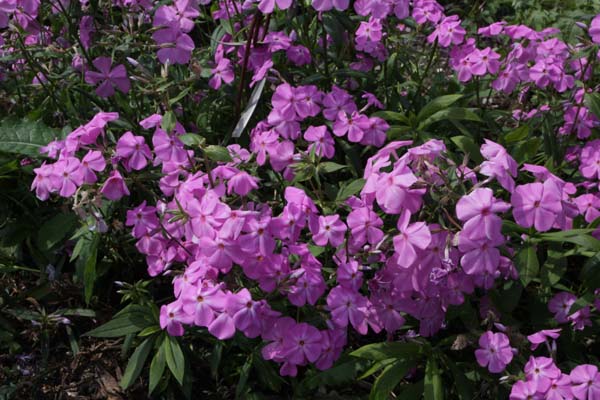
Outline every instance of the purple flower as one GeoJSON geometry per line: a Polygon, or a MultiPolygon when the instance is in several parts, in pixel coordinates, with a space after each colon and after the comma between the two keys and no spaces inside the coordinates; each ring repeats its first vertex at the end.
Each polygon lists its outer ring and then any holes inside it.
{"type": "Polygon", "coordinates": [[[537,386],[535,382],[531,381],[518,381],[512,387],[509,399],[512,400],[540,400],[544,399],[543,394],[537,392],[537,386]]]}
{"type": "Polygon", "coordinates": [[[427,39],[429,43],[433,43],[437,39],[440,46],[445,48],[450,46],[451,44],[460,45],[463,41],[466,34],[465,29],[460,26],[461,20],[455,15],[450,15],[452,16],[445,17],[437,26],[433,33],[430,34],[427,39]]]}
{"type": "Polygon", "coordinates": [[[576,399],[581,400],[589,400],[600,399],[600,375],[596,366],[587,364],[576,366],[571,372],[570,375],[572,385],[571,390],[576,399]]]}
{"type": "Polygon", "coordinates": [[[503,371],[508,364],[512,361],[513,355],[513,351],[510,345],[508,337],[502,333],[494,333],[490,331],[487,331],[480,337],[479,342],[480,349],[475,351],[475,355],[478,363],[483,367],[487,366],[489,371],[493,373],[499,373],[503,371]]]}
{"type": "Polygon", "coordinates": [[[409,211],[405,209],[400,216],[397,225],[399,232],[393,239],[394,250],[398,253],[398,264],[403,267],[408,268],[417,260],[417,249],[424,250],[431,243],[431,234],[427,225],[423,222],[417,222],[409,225],[411,215],[409,211]]]}
{"type": "Polygon", "coordinates": [[[226,58],[221,58],[218,62],[217,66],[213,69],[211,71],[213,75],[209,81],[209,86],[216,90],[220,88],[222,83],[230,84],[235,78],[232,66],[230,60],[226,58]]]}
{"type": "Polygon", "coordinates": [[[274,9],[276,4],[280,10],[285,10],[289,8],[292,4],[292,0],[260,0],[258,7],[260,11],[264,14],[268,14],[272,13],[274,9]]]}
{"type": "Polygon", "coordinates": [[[168,27],[170,28],[161,29],[153,34],[152,37],[161,48],[158,50],[157,55],[160,62],[164,64],[168,63],[173,64],[187,64],[195,47],[194,43],[190,36],[182,32],[178,28],[168,27]]]}
{"type": "Polygon", "coordinates": [[[96,89],[96,94],[101,97],[109,97],[115,94],[115,88],[123,93],[127,93],[130,89],[130,83],[125,66],[120,64],[111,69],[112,61],[110,57],[99,57],[93,60],[93,66],[100,72],[92,71],[87,71],[85,75],[85,82],[91,85],[99,85],[96,89]]]}
{"type": "Polygon", "coordinates": [[[100,191],[104,196],[110,200],[114,201],[118,200],[124,196],[130,195],[130,193],[121,174],[117,170],[113,170],[110,174],[109,178],[105,182],[102,187],[100,191]]]}
{"type": "Polygon", "coordinates": [[[322,351],[321,338],[321,334],[318,329],[313,326],[306,323],[299,323],[287,332],[283,342],[283,355],[287,362],[297,365],[304,365],[308,362],[315,362],[320,356],[322,351]]]}
{"type": "Polygon", "coordinates": [[[52,185],[59,193],[63,197],[70,197],[76,192],[77,188],[83,184],[84,178],[84,171],[79,160],[73,156],[57,162],[53,165],[52,174],[50,177],[52,185]]]}
{"type": "Polygon", "coordinates": [[[146,144],[143,136],[135,136],[130,132],[128,131],[119,138],[116,147],[116,152],[117,156],[126,159],[127,168],[128,167],[135,170],[140,170],[146,167],[148,160],[152,159],[152,154],[148,145],[146,144]]]}
{"type": "Polygon", "coordinates": [[[554,180],[548,179],[543,183],[537,182],[529,184],[517,186],[511,197],[511,202],[513,206],[513,215],[517,223],[524,227],[532,227],[541,232],[551,229],[557,219],[562,212],[563,208],[562,203],[562,192],[554,180]]]}
{"type": "Polygon", "coordinates": [[[492,190],[488,188],[478,188],[468,195],[461,197],[456,206],[456,210],[457,216],[461,221],[465,221],[463,232],[473,239],[481,239],[486,237],[491,239],[500,234],[502,222],[500,217],[495,214],[505,212],[510,208],[510,204],[494,199],[492,190]]]}
{"type": "Polygon", "coordinates": [[[319,230],[313,237],[313,241],[320,246],[326,246],[329,242],[333,247],[337,247],[344,242],[344,238],[347,228],[343,221],[341,221],[339,215],[335,214],[334,215],[324,216],[319,216],[319,230]]]}
{"type": "Polygon", "coordinates": [[[562,375],[561,371],[556,366],[551,358],[543,357],[536,357],[530,356],[530,357],[524,368],[527,380],[536,382],[538,392],[546,392],[550,387],[552,380],[557,379],[562,375]]]}
{"type": "Polygon", "coordinates": [[[325,124],[318,126],[309,126],[304,134],[304,139],[309,142],[312,142],[308,149],[309,152],[314,150],[316,155],[320,157],[333,158],[335,151],[335,143],[325,124]]]}
{"type": "Polygon", "coordinates": [[[570,293],[566,292],[561,292],[552,297],[548,303],[548,307],[549,311],[555,314],[554,316],[555,320],[559,323],[564,323],[568,322],[568,316],[572,305],[576,302],[577,298],[576,296],[570,293]]]}
{"type": "Polygon", "coordinates": [[[363,335],[367,334],[368,328],[366,321],[367,309],[367,299],[355,291],[339,286],[335,286],[330,292],[327,297],[327,306],[331,313],[331,319],[336,326],[345,327],[350,323],[357,331],[363,335]]]}
{"type": "Polygon", "coordinates": [[[555,340],[560,336],[561,328],[558,329],[542,330],[531,335],[527,336],[527,338],[532,345],[531,346],[532,351],[536,349],[539,345],[546,342],[549,338],[555,340]]]}

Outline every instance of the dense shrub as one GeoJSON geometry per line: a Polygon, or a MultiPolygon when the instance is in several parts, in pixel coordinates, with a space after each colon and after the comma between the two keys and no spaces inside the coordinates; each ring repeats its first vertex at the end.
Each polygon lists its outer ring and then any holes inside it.
{"type": "Polygon", "coordinates": [[[392,390],[403,398],[599,399],[600,387],[598,328],[600,304],[600,243],[598,239],[600,141],[597,137],[600,97],[596,92],[600,17],[581,9],[578,23],[565,34],[558,28],[501,21],[502,7],[473,4],[440,4],[433,0],[281,1],[71,1],[0,0],[3,101],[9,114],[27,116],[27,120],[4,120],[0,151],[18,155],[22,167],[10,160],[11,171],[33,169],[31,189],[40,201],[71,207],[81,224],[64,212],[47,223],[48,263],[60,256],[82,288],[85,301],[92,304],[100,291],[114,289],[110,280],[143,259],[150,280],[134,284],[117,281],[127,306],[110,321],[86,334],[97,337],[125,337],[135,347],[120,384],[128,388],[149,364],[149,393],[168,393],[171,377],[191,395],[193,342],[198,336],[211,343],[214,360],[232,338],[236,360],[221,360],[239,376],[235,397],[248,398],[285,390],[272,365],[293,384],[285,395],[312,396],[344,382],[377,376],[369,390],[371,399],[386,398],[392,390]],[[62,129],[31,135],[31,119],[62,129]]]}

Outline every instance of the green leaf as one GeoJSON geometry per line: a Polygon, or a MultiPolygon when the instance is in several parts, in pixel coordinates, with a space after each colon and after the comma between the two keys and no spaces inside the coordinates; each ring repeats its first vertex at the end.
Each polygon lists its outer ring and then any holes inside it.
{"type": "Polygon", "coordinates": [[[203,137],[197,134],[190,133],[186,133],[186,134],[178,136],[179,139],[186,145],[192,147],[199,147],[204,145],[206,141],[207,140],[203,137]]]}
{"type": "Polygon", "coordinates": [[[84,295],[86,303],[90,303],[89,302],[93,293],[93,290],[96,279],[96,268],[97,258],[99,239],[99,235],[94,235],[94,239],[92,241],[89,254],[87,260],[85,261],[83,273],[84,295]]]}
{"type": "Polygon", "coordinates": [[[505,135],[504,139],[505,143],[509,144],[523,140],[529,136],[529,133],[530,129],[528,125],[522,125],[511,132],[505,135]]]}
{"type": "Polygon", "coordinates": [[[213,145],[209,145],[203,150],[208,158],[214,161],[223,162],[229,162],[233,161],[229,152],[228,149],[222,146],[213,145]]]}
{"type": "Polygon", "coordinates": [[[453,376],[454,380],[454,386],[459,399],[460,400],[472,400],[474,397],[474,390],[472,382],[468,379],[463,371],[453,361],[447,360],[449,366],[453,376]]]}
{"type": "Polygon", "coordinates": [[[20,120],[12,118],[0,120],[0,152],[16,154],[32,157],[44,157],[40,152],[41,148],[53,140],[63,138],[64,134],[59,130],[45,126],[42,122],[38,121],[20,120]]]}
{"type": "Polygon", "coordinates": [[[405,361],[397,361],[391,365],[387,366],[375,381],[369,396],[369,400],[386,400],[390,394],[407,373],[411,365],[405,361]]]}
{"type": "Polygon", "coordinates": [[[245,109],[241,114],[239,119],[233,131],[232,136],[234,138],[240,137],[243,131],[247,125],[251,118],[254,112],[259,101],[265,85],[266,79],[267,78],[263,78],[254,88],[247,105],[245,109]]]}
{"type": "Polygon", "coordinates": [[[593,290],[594,289],[600,287],[600,251],[593,256],[586,260],[580,272],[580,279],[583,284],[588,288],[593,290]]]}
{"type": "Polygon", "coordinates": [[[366,182],[363,178],[359,178],[348,183],[341,187],[337,194],[336,198],[336,202],[342,202],[346,200],[351,196],[356,194],[360,192],[364,186],[366,182]]]}
{"type": "Polygon", "coordinates": [[[421,352],[426,346],[425,344],[412,342],[383,342],[381,343],[375,343],[366,345],[350,353],[351,356],[372,360],[380,361],[392,358],[407,359],[416,359],[420,356],[421,352]]]}
{"type": "Polygon", "coordinates": [[[564,242],[572,243],[593,251],[600,251],[600,241],[589,235],[594,229],[572,229],[570,230],[539,234],[539,238],[544,241],[565,243],[564,242]]]}
{"type": "Polygon", "coordinates": [[[409,125],[409,120],[407,116],[403,114],[398,112],[388,111],[379,111],[372,114],[372,115],[383,119],[387,121],[395,121],[400,122],[404,125],[409,125]]]}
{"type": "Polygon", "coordinates": [[[433,358],[429,358],[426,365],[424,383],[424,400],[443,400],[444,396],[443,390],[441,373],[438,366],[437,361],[433,358]]]}
{"type": "Polygon", "coordinates": [[[41,227],[37,235],[37,242],[39,247],[44,251],[50,250],[65,239],[73,230],[77,224],[77,217],[73,214],[62,214],[62,213],[54,216],[45,222],[41,227]]]}
{"type": "Polygon", "coordinates": [[[163,375],[165,368],[166,363],[164,345],[164,340],[156,353],[151,362],[149,374],[149,393],[152,393],[155,389],[163,375]]]}
{"type": "Polygon", "coordinates": [[[236,387],[235,398],[238,399],[245,395],[248,378],[253,364],[253,358],[252,354],[251,354],[240,370],[240,376],[236,387]]]}
{"type": "Polygon", "coordinates": [[[356,379],[358,380],[362,380],[372,375],[382,369],[396,362],[397,362],[397,360],[393,358],[388,359],[375,362],[371,367],[360,376],[356,379]]]}
{"type": "Polygon", "coordinates": [[[341,360],[328,370],[322,371],[311,377],[304,380],[301,385],[307,389],[313,389],[323,385],[329,385],[333,386],[351,383],[356,379],[357,374],[367,366],[367,361],[357,358],[344,361],[341,360]]]}
{"type": "Polygon", "coordinates": [[[130,358],[121,380],[120,385],[123,389],[126,389],[137,379],[141,372],[155,340],[155,337],[149,337],[138,346],[130,358]]]}
{"type": "Polygon", "coordinates": [[[325,173],[330,173],[338,171],[349,167],[345,166],[347,165],[343,165],[333,162],[323,162],[318,165],[318,167],[319,171],[325,173]]]}
{"type": "Polygon", "coordinates": [[[479,146],[470,138],[466,136],[456,136],[451,138],[451,140],[461,151],[469,156],[469,158],[477,163],[483,162],[483,158],[481,155],[479,146]]]}
{"type": "Polygon", "coordinates": [[[165,356],[167,364],[171,372],[180,385],[183,385],[184,369],[185,361],[184,356],[178,341],[169,335],[166,340],[163,342],[163,346],[165,346],[165,356]]]}
{"type": "Polygon", "coordinates": [[[456,107],[458,108],[449,108],[439,111],[432,115],[422,122],[419,125],[417,129],[420,131],[423,130],[432,124],[440,121],[447,120],[456,120],[461,121],[465,120],[470,121],[481,122],[481,118],[470,109],[456,107]]]}
{"type": "Polygon", "coordinates": [[[139,332],[147,327],[155,324],[151,311],[146,307],[138,306],[134,307],[130,306],[122,310],[114,316],[112,320],[86,333],[85,335],[94,337],[105,338],[120,337],[139,332]]]}
{"type": "Polygon", "coordinates": [[[586,93],[585,95],[585,99],[584,101],[586,106],[596,117],[600,118],[600,95],[597,93],[586,93]]]}
{"type": "Polygon", "coordinates": [[[548,256],[546,261],[542,267],[540,272],[540,276],[542,284],[549,287],[552,287],[559,282],[566,271],[567,265],[567,261],[563,254],[564,253],[560,251],[548,250],[548,256]]]}
{"type": "Polygon", "coordinates": [[[169,133],[173,131],[176,125],[176,117],[173,111],[167,111],[163,116],[161,122],[161,129],[169,133]]]}
{"type": "Polygon", "coordinates": [[[530,245],[521,249],[516,255],[515,260],[516,266],[520,276],[520,280],[525,288],[532,280],[538,276],[539,270],[539,262],[537,257],[536,252],[534,247],[530,245]]]}
{"type": "Polygon", "coordinates": [[[398,394],[397,398],[400,400],[421,400],[424,392],[424,382],[425,381],[421,380],[408,386],[401,392],[398,394]]]}
{"type": "Polygon", "coordinates": [[[429,117],[436,113],[449,107],[464,96],[460,94],[452,94],[438,97],[430,102],[422,108],[417,116],[417,121],[422,122],[426,120],[429,117]]]}

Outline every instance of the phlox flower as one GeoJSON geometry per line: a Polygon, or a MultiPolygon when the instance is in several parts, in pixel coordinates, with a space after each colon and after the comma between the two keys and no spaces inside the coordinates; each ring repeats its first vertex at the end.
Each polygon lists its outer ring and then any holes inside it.
{"type": "Polygon", "coordinates": [[[409,211],[405,209],[400,216],[397,225],[399,231],[398,235],[394,236],[393,241],[394,248],[398,256],[398,264],[403,267],[408,268],[417,260],[417,249],[424,250],[431,243],[431,234],[425,222],[417,222],[409,225],[411,215],[409,211]]]}
{"type": "Polygon", "coordinates": [[[127,211],[126,222],[126,226],[133,226],[133,235],[135,238],[139,238],[148,233],[149,233],[158,228],[159,222],[156,212],[156,208],[151,206],[147,206],[144,200],[138,207],[127,211]]]}
{"type": "Polygon", "coordinates": [[[466,33],[465,29],[460,26],[461,22],[457,15],[453,15],[446,17],[437,25],[435,30],[429,35],[427,39],[429,43],[433,43],[437,39],[440,46],[444,48],[448,47],[452,44],[459,45],[463,42],[466,33]]]}
{"type": "Polygon", "coordinates": [[[366,298],[355,291],[339,286],[335,286],[329,293],[327,297],[327,306],[331,314],[331,319],[336,326],[345,327],[351,324],[357,331],[363,335],[367,334],[368,328],[366,320],[368,302],[366,298]]]}
{"type": "Polygon", "coordinates": [[[600,398],[600,374],[596,366],[588,364],[576,366],[571,372],[570,375],[572,387],[571,388],[572,393],[577,400],[591,400],[600,398]]]}
{"type": "Polygon", "coordinates": [[[511,197],[511,201],[513,208],[513,215],[517,223],[524,227],[532,227],[541,232],[551,229],[557,219],[563,210],[562,199],[562,192],[554,180],[548,179],[544,183],[538,182],[517,186],[511,197]]]}
{"type": "Polygon", "coordinates": [[[184,312],[193,317],[193,321],[194,325],[202,327],[207,327],[213,322],[217,315],[225,309],[226,305],[226,296],[221,290],[219,286],[214,286],[203,283],[198,283],[200,284],[187,286],[181,293],[181,301],[184,312]]]}
{"type": "Polygon", "coordinates": [[[313,241],[320,246],[325,246],[329,243],[332,247],[337,247],[344,242],[344,238],[347,228],[343,221],[341,221],[339,215],[335,214],[333,215],[323,216],[319,216],[319,232],[313,236],[313,241]]]}
{"type": "Polygon", "coordinates": [[[538,392],[546,392],[550,387],[552,380],[558,379],[562,374],[559,368],[556,366],[551,358],[543,357],[536,357],[530,356],[530,357],[524,368],[524,370],[527,380],[536,382],[538,392]]]}
{"type": "Polygon", "coordinates": [[[587,143],[583,148],[580,155],[580,163],[579,170],[584,177],[588,179],[600,179],[600,139],[596,139],[587,143]]]}
{"type": "Polygon", "coordinates": [[[192,324],[194,317],[185,313],[183,310],[183,305],[180,301],[176,301],[167,305],[163,305],[160,310],[160,327],[167,330],[168,334],[172,336],[181,336],[185,333],[182,324],[192,324]]]}
{"type": "Polygon", "coordinates": [[[492,141],[485,139],[485,143],[480,148],[482,156],[486,159],[481,165],[480,173],[491,178],[496,178],[503,188],[510,192],[514,191],[514,182],[513,177],[517,177],[517,170],[518,166],[516,162],[508,153],[504,147],[492,141]]]}
{"type": "Polygon", "coordinates": [[[133,133],[128,131],[119,138],[116,147],[117,156],[126,159],[127,168],[128,167],[135,170],[140,170],[146,167],[148,160],[152,159],[152,154],[148,145],[146,144],[143,136],[134,136],[133,133]]]}
{"type": "Polygon", "coordinates": [[[258,188],[258,178],[252,176],[244,171],[240,171],[229,179],[228,184],[227,192],[230,196],[233,192],[241,196],[245,196],[251,191],[258,188]]]}
{"type": "Polygon", "coordinates": [[[159,61],[163,64],[187,64],[190,60],[192,52],[195,47],[194,43],[191,37],[177,28],[175,27],[170,27],[161,29],[153,33],[152,37],[160,47],[157,53],[159,61]]]}
{"type": "Polygon", "coordinates": [[[331,135],[324,124],[319,126],[309,126],[304,134],[304,139],[307,141],[312,143],[308,149],[309,152],[314,150],[316,155],[320,157],[333,158],[335,151],[335,143],[331,135]]]}
{"type": "Polygon", "coordinates": [[[264,14],[269,14],[273,12],[275,8],[275,4],[281,10],[285,10],[289,8],[292,4],[292,0],[260,0],[258,7],[260,11],[264,14]]]}
{"type": "Polygon", "coordinates": [[[359,269],[359,263],[355,260],[350,260],[349,262],[345,262],[340,264],[337,270],[336,275],[336,279],[340,286],[356,291],[358,291],[362,285],[363,279],[363,273],[359,269]]]}
{"type": "Polygon", "coordinates": [[[302,268],[293,271],[292,278],[296,278],[295,283],[288,289],[288,300],[295,306],[300,307],[306,304],[314,305],[326,290],[327,286],[321,273],[312,269],[306,268],[302,268]]]}
{"type": "Polygon", "coordinates": [[[53,166],[50,178],[52,183],[52,187],[56,189],[62,197],[71,197],[76,192],[77,188],[83,184],[84,178],[84,171],[79,160],[74,157],[69,157],[69,158],[57,161],[53,166]]]}
{"type": "Polygon", "coordinates": [[[335,7],[338,11],[342,11],[347,9],[349,4],[349,0],[313,0],[312,3],[313,8],[318,11],[328,11],[335,7]]]}
{"type": "Polygon", "coordinates": [[[552,380],[550,386],[545,394],[545,400],[569,400],[573,399],[573,396],[571,388],[571,377],[567,374],[562,374],[559,378],[552,380]]]}
{"type": "Polygon", "coordinates": [[[365,130],[369,128],[369,122],[368,117],[355,111],[351,115],[347,115],[344,111],[340,111],[337,116],[337,118],[333,125],[333,133],[339,137],[347,135],[350,142],[360,142],[363,138],[365,130]]]}
{"type": "Polygon", "coordinates": [[[120,199],[124,196],[129,196],[130,193],[120,172],[114,169],[110,174],[108,179],[104,183],[100,191],[104,196],[110,200],[116,201],[120,199]]]}
{"type": "Polygon", "coordinates": [[[46,164],[45,162],[39,167],[34,169],[35,176],[32,183],[30,190],[35,190],[37,198],[43,201],[48,200],[50,193],[55,191],[53,180],[52,178],[54,166],[53,164],[46,164]]]}
{"type": "Polygon", "coordinates": [[[561,329],[552,329],[548,330],[542,330],[526,337],[531,344],[531,349],[532,351],[536,349],[539,345],[546,342],[549,338],[555,340],[560,336],[561,329]]]}
{"type": "Polygon", "coordinates": [[[104,170],[106,166],[106,162],[101,152],[99,151],[89,150],[87,154],[82,158],[81,163],[81,168],[83,172],[84,176],[84,183],[91,184],[95,183],[97,179],[95,172],[100,172],[104,170]]]}
{"type": "Polygon", "coordinates": [[[360,207],[351,211],[347,218],[347,222],[348,226],[351,231],[351,240],[354,247],[360,246],[368,242],[369,244],[374,245],[378,243],[384,236],[383,232],[380,228],[383,224],[383,222],[379,216],[368,207],[360,207]]]}
{"type": "Polygon", "coordinates": [[[592,20],[590,24],[590,26],[588,32],[593,42],[597,44],[600,44],[600,15],[596,15],[592,20]]]}
{"type": "Polygon", "coordinates": [[[510,208],[510,204],[494,198],[492,190],[488,188],[478,188],[469,194],[461,197],[456,206],[456,212],[457,216],[461,221],[465,222],[463,232],[473,239],[479,239],[486,238],[491,239],[500,234],[502,223],[501,218],[495,214],[505,212],[510,208]]]}
{"type": "Polygon", "coordinates": [[[490,331],[486,331],[479,339],[479,344],[480,348],[474,352],[478,363],[483,367],[487,367],[490,372],[495,373],[499,373],[503,371],[508,364],[512,361],[513,353],[508,337],[502,333],[494,333],[490,331]]]}
{"type": "Polygon", "coordinates": [[[488,73],[491,74],[496,74],[500,67],[500,63],[498,60],[500,59],[500,55],[494,51],[489,47],[481,50],[478,50],[470,56],[471,68],[473,75],[479,76],[483,76],[488,73]]]}
{"type": "Polygon", "coordinates": [[[508,400],[540,400],[544,399],[543,394],[538,392],[536,383],[532,381],[517,381],[512,387],[510,395],[508,400]]]}
{"type": "Polygon", "coordinates": [[[572,305],[576,302],[577,298],[576,296],[570,293],[566,292],[560,292],[553,296],[548,303],[548,307],[549,311],[555,314],[554,316],[555,320],[559,323],[564,323],[568,322],[568,316],[572,305]]]}
{"type": "Polygon", "coordinates": [[[490,239],[485,237],[480,239],[473,239],[463,232],[459,233],[459,250],[464,253],[460,260],[461,267],[466,274],[471,275],[486,274],[494,275],[499,267],[500,261],[500,253],[497,247],[503,244],[504,240],[501,235],[497,235],[490,239]]]}
{"type": "Polygon", "coordinates": [[[108,57],[99,57],[93,60],[93,65],[99,71],[87,71],[85,75],[85,82],[91,85],[99,85],[96,89],[96,94],[101,97],[111,97],[115,92],[115,88],[123,93],[127,93],[130,89],[130,83],[125,66],[120,64],[112,68],[112,60],[108,57]]]}
{"type": "Polygon", "coordinates": [[[286,362],[296,365],[304,365],[308,362],[314,362],[318,359],[322,352],[321,335],[320,331],[312,325],[305,323],[298,323],[294,328],[289,330],[284,338],[282,352],[285,358],[286,362]]]}
{"type": "Polygon", "coordinates": [[[234,80],[235,76],[233,70],[232,65],[230,60],[226,58],[221,58],[217,63],[216,67],[211,70],[212,76],[209,81],[209,86],[213,89],[218,90],[221,86],[222,82],[229,84],[234,80]]]}

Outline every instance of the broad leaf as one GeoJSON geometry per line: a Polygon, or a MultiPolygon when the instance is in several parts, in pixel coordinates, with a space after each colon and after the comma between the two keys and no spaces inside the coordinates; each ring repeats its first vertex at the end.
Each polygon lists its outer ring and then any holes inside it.
{"type": "Polygon", "coordinates": [[[163,343],[165,354],[166,361],[169,368],[171,372],[180,385],[183,385],[184,369],[185,361],[184,356],[178,341],[169,335],[163,343]]]}
{"type": "Polygon", "coordinates": [[[443,390],[441,373],[438,366],[437,361],[433,358],[429,358],[426,365],[424,383],[424,400],[443,400],[444,396],[443,390]]]}
{"type": "Polygon", "coordinates": [[[414,359],[418,358],[422,351],[426,346],[425,344],[412,342],[384,342],[382,343],[375,343],[364,346],[350,353],[351,356],[372,360],[380,361],[392,358],[405,359],[414,359]]]}
{"type": "Polygon", "coordinates": [[[406,374],[411,366],[410,362],[404,361],[397,361],[391,365],[387,366],[375,381],[370,393],[369,400],[386,400],[390,394],[406,374]]]}
{"type": "Polygon", "coordinates": [[[42,122],[37,121],[35,122],[24,119],[18,120],[13,118],[0,120],[0,152],[10,153],[34,157],[40,157],[44,156],[40,152],[41,147],[56,139],[60,139],[65,135],[59,130],[45,126],[42,122]]]}
{"type": "Polygon", "coordinates": [[[449,107],[464,96],[460,94],[453,94],[451,95],[446,95],[438,97],[430,102],[422,108],[417,116],[417,121],[422,122],[429,117],[436,113],[449,107]]]}
{"type": "Polygon", "coordinates": [[[520,276],[521,282],[525,288],[532,280],[538,276],[539,270],[539,263],[534,246],[528,246],[521,249],[517,254],[515,258],[516,265],[520,276]]]}
{"type": "Polygon", "coordinates": [[[153,346],[156,337],[150,337],[141,343],[136,349],[132,355],[129,360],[125,371],[122,377],[120,384],[123,389],[127,388],[137,379],[141,372],[148,356],[153,346]]]}

